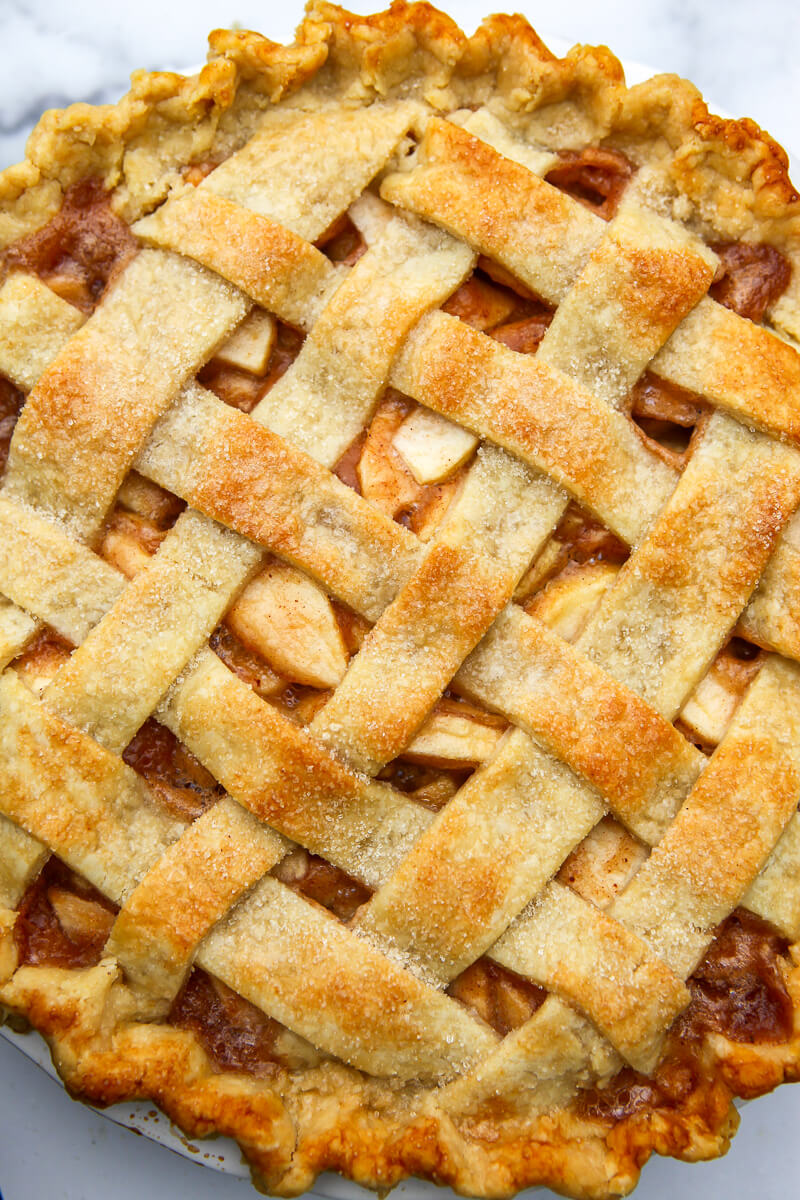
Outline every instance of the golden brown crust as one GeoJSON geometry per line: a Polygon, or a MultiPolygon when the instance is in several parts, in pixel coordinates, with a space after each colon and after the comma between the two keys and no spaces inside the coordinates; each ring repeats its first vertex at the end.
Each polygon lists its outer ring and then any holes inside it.
{"type": "MultiPolygon", "coordinates": [[[[771,242],[795,265],[793,283],[769,315],[785,332],[800,337],[800,201],[790,184],[785,153],[751,122],[712,118],[692,85],[665,75],[628,91],[618,61],[605,49],[580,48],[555,59],[521,17],[491,16],[471,39],[429,5],[398,2],[389,12],[362,19],[326,3],[312,3],[293,46],[283,48],[252,32],[212,33],[210,62],[197,77],[138,73],[128,96],[112,108],[73,107],[44,117],[29,141],[27,161],[0,174],[0,245],[40,227],[55,212],[72,182],[96,175],[112,190],[115,209],[129,222],[153,211],[174,190],[173,208],[184,205],[182,168],[193,162],[220,162],[250,137],[271,105],[282,99],[299,108],[331,100],[350,107],[407,97],[439,113],[488,102],[508,125],[550,149],[579,149],[587,143],[619,148],[637,165],[641,197],[703,235],[771,242]]],[[[132,1020],[132,1001],[111,960],[79,972],[17,965],[13,912],[0,908],[0,977],[3,1001],[45,1033],[69,1088],[99,1103],[151,1096],[192,1136],[228,1132],[240,1140],[258,1179],[277,1194],[297,1195],[330,1167],[375,1187],[389,1187],[411,1172],[487,1198],[542,1183],[577,1196],[610,1197],[627,1193],[653,1150],[691,1159],[723,1153],[736,1122],[731,1094],[755,1095],[800,1074],[800,967],[786,968],[796,1027],[785,1043],[747,1046],[710,1034],[702,1045],[703,1071],[683,1100],[612,1121],[571,1107],[521,1121],[499,1101],[485,1102],[454,1118],[421,1086],[372,1079],[329,1059],[296,1075],[279,1065],[269,1081],[217,1070],[192,1033],[132,1020]]],[[[418,546],[298,454],[290,459],[279,439],[188,388],[142,453],[141,469],[229,524],[314,570],[359,610],[376,619],[396,592],[413,609],[418,546]],[[363,570],[351,595],[353,562],[337,565],[335,544],[311,546],[281,494],[258,490],[268,470],[299,493],[310,479],[330,507],[352,519],[345,561],[366,529],[363,570]],[[168,428],[186,450],[184,472],[160,461],[158,437],[168,428]],[[371,555],[395,574],[373,579],[371,555]]],[[[256,813],[299,833],[328,854],[342,797],[382,820],[384,791],[334,761],[299,732],[285,744],[285,775],[276,774],[265,748],[288,736],[288,729],[209,655],[189,688],[168,702],[162,717],[191,745],[208,738],[208,713],[222,700],[232,745],[264,742],[263,776],[253,777],[248,756],[231,753],[215,774],[234,794],[249,795],[256,813]]],[[[485,390],[470,410],[469,363],[514,385],[511,356],[446,318],[432,317],[417,365],[412,346],[405,365],[433,404],[541,466],[542,448],[526,405],[487,415],[485,390]]],[[[259,255],[267,252],[290,273],[302,262],[309,277],[297,311],[302,319],[337,274],[303,239],[216,196],[196,201],[191,246],[158,242],[193,255],[272,308],[276,294],[251,273],[250,254],[222,253],[204,237],[212,221],[233,222],[259,255]]],[[[88,444],[91,466],[74,471],[80,531],[86,531],[122,481],[111,453],[97,502],[94,463],[107,442],[122,460],[140,433],[124,403],[138,363],[122,365],[107,434],[98,431],[94,410],[85,419],[103,444],[88,444]]],[[[80,336],[21,421],[16,447],[41,466],[40,424],[59,430],[66,395],[75,421],[85,418],[80,336]]],[[[476,576],[469,596],[469,553],[452,550],[427,559],[441,593],[457,585],[471,600],[456,656],[473,645],[505,598],[476,576]]],[[[637,441],[629,456],[656,482],[651,494],[608,501],[623,535],[635,541],[672,487],[674,473],[645,454],[637,441]]],[[[560,387],[603,454],[609,415],[552,366],[526,364],[524,381],[541,405],[560,387]]],[[[792,466],[761,498],[758,544],[749,555],[760,563],[796,495],[792,466]]],[[[650,780],[611,771],[591,740],[574,751],[587,757],[586,773],[638,803],[650,780]]],[[[183,911],[178,948],[185,958],[227,902],[213,893],[200,912],[183,911]]],[[[119,922],[117,936],[139,906],[155,926],[167,856],[152,869],[119,922]]],[[[634,703],[625,713],[636,733],[664,759],[675,744],[647,708],[641,721],[634,703]]],[[[782,778],[775,766],[782,809],[751,856],[761,863],[791,812],[796,779],[782,778]]],[[[373,767],[406,740],[410,729],[388,729],[391,739],[352,757],[373,767]]],[[[218,342],[249,303],[221,284],[230,313],[209,339],[218,342]]],[[[574,416],[559,429],[548,466],[570,452],[574,416]]],[[[683,1003],[683,988],[663,969],[652,976],[670,991],[674,1013],[683,1003]]],[[[151,389],[143,429],[174,396],[151,389]]],[[[559,712],[546,718],[565,745],[576,734],[559,712]]],[[[611,708],[629,700],[623,687],[602,690],[598,701],[611,708]]],[[[194,868],[191,838],[174,855],[184,873],[194,868]]],[[[248,863],[227,883],[233,896],[252,879],[248,863]]],[[[36,807],[21,783],[16,816],[36,807]]],[[[755,738],[741,750],[742,763],[758,762],[755,738]]],[[[733,562],[751,585],[757,572],[749,560],[733,562]]],[[[702,292],[707,273],[694,266],[688,283],[702,292]]],[[[83,748],[89,740],[58,727],[58,736],[83,748]]],[[[676,754],[689,786],[697,764],[676,754]]],[[[664,553],[652,570],[675,571],[673,556],[664,553]]],[[[608,999],[609,1025],[629,1018],[608,999]]],[[[584,465],[575,459],[563,473],[574,484],[584,465]]],[[[202,826],[194,825],[198,859],[206,852],[202,826]]],[[[665,337],[682,313],[662,312],[665,337]]],[[[598,923],[614,942],[619,930],[605,916],[598,923]]],[[[184,260],[186,274],[205,281],[207,273],[184,260]]],[[[36,810],[28,823],[45,828],[50,817],[36,810]]],[[[795,436],[793,410],[778,422],[795,436]]],[[[740,899],[745,880],[737,876],[730,902],[740,899]]],[[[95,772],[112,769],[97,748],[95,772]]],[[[431,689],[453,674],[449,663],[431,689]]],[[[69,845],[77,827],[58,834],[69,845]]],[[[407,618],[401,602],[391,619],[407,618]]],[[[125,769],[123,784],[140,787],[125,769]]],[[[736,818],[748,834],[745,809],[736,818]]]]}
{"type": "Polygon", "coordinates": [[[283,47],[253,32],[219,30],[210,35],[209,62],[197,76],[135,72],[130,93],[115,106],[96,107],[80,104],[45,114],[31,137],[25,161],[0,173],[0,244],[40,226],[58,209],[65,187],[86,176],[101,175],[107,187],[117,188],[119,208],[130,221],[162,200],[186,162],[221,159],[245,140],[267,105],[297,94],[306,82],[354,101],[414,92],[441,109],[498,97],[509,113],[534,130],[546,123],[556,131],[559,148],[603,139],[645,157],[666,148],[668,169],[678,194],[691,203],[699,220],[721,233],[770,241],[796,252],[800,231],[800,201],[788,175],[788,157],[781,147],[752,121],[713,117],[692,84],[666,74],[627,90],[619,61],[604,47],[576,47],[563,59],[553,57],[524,18],[494,15],[468,39],[449,18],[427,5],[399,1],[388,12],[360,18],[328,3],[311,3],[293,46],[283,47]],[[724,226],[718,224],[722,191],[728,200],[724,226]]]}

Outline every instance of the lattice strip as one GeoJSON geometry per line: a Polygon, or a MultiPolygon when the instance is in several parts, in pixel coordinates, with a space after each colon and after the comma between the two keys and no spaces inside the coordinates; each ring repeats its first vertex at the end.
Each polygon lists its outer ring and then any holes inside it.
{"type": "Polygon", "coordinates": [[[402,954],[426,977],[443,985],[491,947],[522,907],[547,883],[571,850],[603,815],[603,803],[574,778],[570,770],[548,755],[520,731],[510,731],[496,756],[476,772],[435,818],[394,872],[382,876],[383,886],[359,912],[356,927],[381,946],[402,954]]]}
{"type": "Polygon", "coordinates": [[[164,1017],[185,976],[200,941],[239,898],[283,857],[288,846],[284,839],[270,831],[234,801],[226,797],[192,823],[179,840],[170,845],[129,896],[116,920],[104,952],[117,958],[130,986],[138,993],[141,1014],[151,1020],[164,1017]]]}
{"type": "MultiPolygon", "coordinates": [[[[538,177],[525,164],[521,145],[514,162],[508,132],[496,136],[496,122],[480,122],[478,139],[453,123],[434,118],[427,124],[414,167],[384,178],[380,195],[446,228],[507,268],[536,293],[552,304],[560,304],[608,228],[603,220],[538,177]]],[[[705,394],[735,415],[792,437],[798,421],[800,355],[782,339],[708,300],[700,303],[688,323],[677,330],[654,366],[659,374],[705,394]]]]}
{"type": "Polygon", "coordinates": [[[189,511],[180,517],[147,567],[139,574],[60,671],[47,690],[47,705],[66,721],[92,735],[105,747],[120,754],[198,648],[208,639],[245,579],[263,557],[259,548],[202,515],[189,511]]]}
{"type": "Polygon", "coordinates": [[[4,849],[0,860],[0,910],[4,909],[12,910],[17,907],[30,883],[36,876],[49,855],[47,847],[13,822],[4,815],[0,814],[0,843],[4,849]]]}
{"type": "Polygon", "coordinates": [[[491,948],[493,959],[535,980],[546,980],[549,989],[586,1008],[598,1028],[634,1068],[649,1074],[660,1059],[665,1031],[690,1001],[687,989],[643,939],[612,918],[590,907],[568,888],[552,881],[491,948]],[[593,998],[587,1007],[586,996],[593,998]]]}
{"type": "Polygon", "coordinates": [[[555,314],[537,354],[537,360],[559,368],[610,405],[619,405],[679,323],[688,319],[687,313],[704,296],[715,275],[716,257],[683,227],[623,205],[555,314]]]}
{"type": "Polygon", "coordinates": [[[676,483],[676,473],[647,450],[629,419],[556,369],[533,357],[515,353],[450,315],[438,312],[423,319],[407,341],[392,370],[391,382],[421,403],[499,445],[551,476],[594,511],[607,526],[629,543],[635,543],[665,503],[676,483]]]}
{"type": "MultiPolygon", "coordinates": [[[[0,858],[0,909],[15,909],[29,883],[41,867],[47,856],[47,848],[0,813],[0,844],[4,848],[0,858]]],[[[34,634],[36,626],[30,616],[5,599],[0,597],[0,674],[25,646],[34,634]]]]}
{"type": "Polygon", "coordinates": [[[183,498],[194,507],[254,541],[269,548],[317,578],[350,607],[375,621],[418,564],[421,550],[413,537],[315,462],[195,384],[155,427],[151,440],[136,460],[136,470],[183,498]]]}
{"type": "Polygon", "coordinates": [[[511,597],[520,577],[554,526],[564,505],[563,494],[547,479],[532,472],[495,447],[482,449],[458,497],[453,501],[419,570],[386,610],[330,700],[313,721],[310,730],[358,768],[374,774],[407,746],[460,664],[511,597]],[[386,717],[378,729],[372,717],[377,708],[386,717]]]}
{"type": "Polygon", "coordinates": [[[710,422],[673,495],[638,551],[629,559],[590,620],[577,646],[668,718],[673,717],[708,666],[743,609],[766,564],[782,528],[800,501],[800,454],[716,412],[710,422]]]}
{"type": "Polygon", "coordinates": [[[592,1023],[556,995],[550,995],[529,1021],[507,1035],[498,1050],[440,1094],[440,1102],[444,1109],[461,1114],[480,1111],[496,1097],[502,1096],[507,1111],[521,1113],[544,1112],[567,1105],[578,1091],[596,1085],[599,1080],[610,1080],[624,1064],[624,1060],[601,1035],[592,1023]]]}
{"type": "MultiPolygon", "coordinates": [[[[448,1077],[476,1060],[496,1043],[496,1037],[455,1003],[387,959],[321,909],[300,898],[269,875],[212,931],[196,960],[316,1044],[368,1071],[379,1069],[397,1053],[400,1077],[448,1077]],[[296,988],[298,971],[304,980],[315,979],[328,1001],[321,1021],[305,1007],[306,988],[296,988]],[[374,991],[374,1010],[369,1021],[357,1024],[353,1004],[365,983],[374,991]]],[[[121,760],[49,712],[9,670],[0,677],[0,759],[7,785],[0,799],[4,811],[116,902],[123,902],[185,827],[170,821],[149,803],[144,783],[121,760]]]]}
{"type": "Polygon", "coordinates": [[[777,927],[791,941],[800,941],[800,896],[798,887],[793,886],[800,877],[800,813],[792,818],[764,868],[752,884],[742,902],[743,906],[777,927]]]}
{"type": "Polygon", "coordinates": [[[381,185],[381,196],[390,202],[408,208],[459,237],[500,262],[548,303],[560,304],[606,229],[603,220],[537,177],[530,170],[503,157],[486,144],[450,122],[434,117],[427,122],[413,169],[386,176],[381,185]]]}
{"type": "Polygon", "coordinates": [[[117,903],[124,898],[135,880],[146,873],[164,850],[182,832],[182,823],[170,818],[151,802],[143,781],[115,755],[48,712],[10,670],[0,675],[0,751],[3,767],[3,791],[0,800],[4,814],[50,847],[57,847],[57,854],[117,903]]]}
{"type": "Polygon", "coordinates": [[[388,158],[422,110],[417,103],[400,101],[343,110],[339,105],[313,112],[269,110],[262,116],[258,132],[238,151],[223,162],[198,186],[279,222],[309,242],[317,239],[363,190],[388,158]]]}
{"type": "Polygon", "coordinates": [[[0,673],[17,656],[34,634],[36,627],[35,623],[30,616],[4,597],[0,597],[0,673]]]}
{"type": "MultiPolygon", "coordinates": [[[[773,657],[766,662],[736,714],[726,736],[661,842],[608,913],[634,931],[683,979],[690,974],[712,940],[715,926],[740,902],[788,826],[795,820],[800,786],[800,742],[797,735],[800,716],[800,674],[796,665],[773,657]]],[[[544,1108],[552,1103],[555,1095],[565,1103],[579,1086],[588,1086],[617,1069],[617,1061],[609,1057],[596,1030],[553,995],[531,1020],[504,1040],[497,1052],[452,1088],[447,1104],[478,1103],[502,1089],[524,1086],[526,1104],[544,1108]],[[563,1044],[572,1046],[565,1075],[556,1084],[549,1075],[554,1032],[563,1044]]]]}
{"type": "Polygon", "coordinates": [[[12,438],[4,484],[6,494],[64,522],[77,537],[86,538],[102,519],[140,447],[157,418],[174,399],[180,387],[243,317],[250,303],[230,284],[186,259],[151,249],[139,253],[122,274],[105,302],[63,348],[28,397],[12,438]]]}
{"type": "Polygon", "coordinates": [[[407,586],[385,612],[327,705],[310,725],[313,733],[356,769],[374,774],[407,745],[453,676],[460,662],[471,651],[512,593],[517,579],[488,565],[482,558],[438,542],[407,586]],[[384,715],[379,726],[373,717],[376,711],[384,715]]]}
{"type": "Polygon", "coordinates": [[[3,592],[16,603],[49,624],[60,634],[76,644],[81,642],[100,618],[122,593],[124,582],[117,572],[91,551],[67,535],[62,528],[39,516],[24,506],[11,502],[0,493],[0,578],[3,592]]]}
{"type": "Polygon", "coordinates": [[[625,891],[611,907],[611,913],[640,934],[673,969],[684,977],[690,975],[710,942],[715,926],[740,902],[796,810],[800,788],[800,671],[796,665],[772,656],[768,658],[735,715],[726,736],[669,830],[625,891]]]}
{"type": "Polygon", "coordinates": [[[652,708],[631,691],[516,606],[511,606],[499,616],[491,630],[458,672],[456,680],[458,687],[501,713],[543,743],[557,758],[567,762],[602,793],[617,816],[636,834],[651,844],[659,839],[707,761],[674,727],[656,715],[652,708]]]}
{"type": "Polygon", "coordinates": [[[686,318],[652,362],[651,369],[654,373],[706,397],[719,407],[749,424],[784,434],[793,440],[800,440],[800,353],[767,329],[737,315],[709,298],[700,302],[694,312],[686,318]]]}
{"type": "Polygon", "coordinates": [[[230,281],[258,303],[284,320],[303,329],[310,328],[343,276],[321,251],[283,225],[254,213],[201,187],[169,200],[154,213],[136,223],[133,231],[145,242],[189,256],[230,281]]]}
{"type": "Polygon", "coordinates": [[[23,391],[30,391],[65,344],[85,321],[84,315],[76,308],[60,297],[36,277],[20,273],[11,275],[0,290],[0,311],[3,315],[0,325],[0,374],[4,375],[23,391]]]}
{"type": "Polygon", "coordinates": [[[391,364],[413,326],[424,313],[444,301],[469,273],[476,258],[469,248],[432,227],[397,216],[367,253],[357,262],[321,314],[293,365],[253,410],[252,417],[329,467],[333,465],[364,427],[388,378],[391,364]]]}
{"type": "Polygon", "coordinates": [[[388,786],[366,780],[332,758],[315,740],[263,701],[247,685],[231,673],[211,651],[204,650],[191,665],[191,671],[170,692],[156,714],[211,771],[230,794],[267,823],[371,886],[375,886],[397,865],[432,818],[431,814],[388,786]]]}
{"type": "Polygon", "coordinates": [[[740,620],[740,627],[744,636],[794,659],[800,658],[800,513],[796,513],[786,526],[764,571],[751,600],[740,620]]]}
{"type": "Polygon", "coordinates": [[[198,962],[206,969],[225,978],[244,996],[337,1057],[373,1074],[405,1079],[439,1080],[458,1075],[497,1044],[497,1035],[474,1019],[454,1001],[426,985],[321,910],[312,906],[267,875],[252,894],[213,930],[198,953],[198,962]]]}

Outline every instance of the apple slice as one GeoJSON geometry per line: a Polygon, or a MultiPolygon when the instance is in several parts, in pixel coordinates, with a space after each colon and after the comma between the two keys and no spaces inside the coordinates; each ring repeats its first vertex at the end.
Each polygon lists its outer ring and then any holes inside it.
{"type": "Polygon", "coordinates": [[[400,455],[417,482],[421,484],[439,483],[449,477],[473,454],[479,440],[472,434],[438,414],[419,406],[403,422],[393,438],[392,445],[400,455]]]}
{"type": "Polygon", "coordinates": [[[276,327],[275,318],[263,309],[256,307],[249,313],[217,351],[215,356],[217,360],[255,375],[263,375],[266,371],[276,337],[276,327]]]}
{"type": "Polygon", "coordinates": [[[100,548],[100,555],[127,578],[132,579],[147,565],[166,534],[147,518],[131,513],[117,510],[112,515],[105,530],[100,548]]]}
{"type": "Polygon", "coordinates": [[[756,654],[751,658],[743,660],[731,652],[729,648],[724,648],[718,655],[681,710],[680,717],[683,724],[704,743],[711,746],[717,745],[723,738],[736,710],[752,680],[761,666],[762,656],[756,654]]]}
{"type": "Polygon", "coordinates": [[[526,601],[524,607],[529,614],[536,617],[566,641],[574,642],[580,634],[590,615],[616,577],[619,568],[611,563],[599,562],[569,567],[553,579],[540,591],[526,601]]]}
{"type": "Polygon", "coordinates": [[[347,668],[348,657],[339,627],[329,599],[311,579],[290,565],[275,561],[268,564],[247,586],[226,615],[226,623],[236,636],[251,650],[263,656],[279,674],[295,682],[318,688],[332,688],[339,683],[347,668]]]}
{"type": "Polygon", "coordinates": [[[95,901],[53,885],[47,892],[47,897],[64,932],[74,941],[109,934],[114,923],[115,917],[114,913],[95,901]]]}
{"type": "Polygon", "coordinates": [[[505,722],[482,713],[465,704],[457,704],[443,700],[432,712],[401,757],[426,765],[455,768],[467,768],[476,766],[491,756],[504,732],[505,722]]]}
{"type": "Polygon", "coordinates": [[[601,908],[606,908],[626,886],[648,855],[648,849],[611,816],[606,816],[568,856],[557,875],[559,882],[571,887],[585,899],[601,908]]]}

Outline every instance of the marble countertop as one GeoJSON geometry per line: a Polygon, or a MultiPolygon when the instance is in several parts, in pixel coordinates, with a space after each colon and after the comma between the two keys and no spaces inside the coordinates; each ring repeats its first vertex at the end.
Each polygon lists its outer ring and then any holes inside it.
{"type": "MultiPolygon", "coordinates": [[[[141,0],[123,5],[95,0],[0,0],[1,57],[0,86],[0,168],[22,158],[26,138],[42,109],[81,100],[112,102],[124,92],[129,72],[136,67],[165,68],[203,61],[207,29],[233,23],[262,30],[277,40],[288,40],[303,10],[300,0],[171,0],[141,0]]],[[[736,115],[750,115],[797,156],[800,149],[800,8],[794,0],[623,0],[610,6],[591,0],[561,0],[557,6],[534,0],[519,4],[537,28],[569,41],[606,42],[621,56],[693,78],[713,104],[736,115]]],[[[200,1169],[78,1105],[13,1047],[0,1038],[0,1200],[93,1200],[113,1196],[115,1200],[172,1200],[191,1193],[193,1200],[245,1200],[254,1194],[244,1182],[200,1169]]],[[[679,1194],[690,1200],[782,1200],[795,1193],[800,1172],[800,1087],[765,1099],[744,1111],[743,1128],[728,1159],[700,1167],[659,1160],[647,1166],[636,1200],[668,1200],[679,1194]]],[[[468,31],[475,27],[493,0],[440,0],[468,31]]],[[[366,13],[378,6],[379,0],[353,0],[350,7],[366,13]]]]}

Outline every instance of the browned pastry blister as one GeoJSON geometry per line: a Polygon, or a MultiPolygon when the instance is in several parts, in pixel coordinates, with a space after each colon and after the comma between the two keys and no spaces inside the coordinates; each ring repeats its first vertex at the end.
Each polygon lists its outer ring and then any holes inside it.
{"type": "Polygon", "coordinates": [[[724,1154],[738,1119],[732,1102],[800,1077],[800,215],[784,152],[754,125],[711,117],[693,86],[666,75],[629,89],[609,51],[582,47],[555,59],[521,17],[490,16],[471,39],[430,6],[401,4],[364,19],[315,2],[289,48],[244,31],[217,31],[200,75],[138,74],[120,105],[47,114],[30,140],[27,162],[0,174],[0,776],[0,1005],[44,1034],[69,1090],[96,1104],[151,1097],[192,1137],[221,1132],[239,1140],[259,1185],[278,1195],[299,1195],[327,1168],[382,1191],[414,1173],[469,1195],[501,1197],[536,1183],[597,1200],[630,1192],[653,1151],[690,1160],[724,1154]]]}

